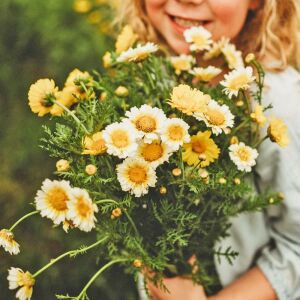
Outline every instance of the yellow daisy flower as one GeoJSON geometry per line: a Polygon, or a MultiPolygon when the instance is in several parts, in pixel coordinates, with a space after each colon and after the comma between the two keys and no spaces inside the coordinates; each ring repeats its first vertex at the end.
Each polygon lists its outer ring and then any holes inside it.
{"type": "Polygon", "coordinates": [[[211,99],[209,95],[204,94],[199,90],[190,88],[188,85],[181,84],[178,86],[173,88],[172,94],[171,95],[171,99],[167,102],[171,105],[170,106],[179,110],[188,115],[193,115],[193,113],[198,112],[200,113],[205,111],[207,109],[207,105],[210,100],[211,99]]]}
{"type": "Polygon", "coordinates": [[[223,46],[221,50],[228,64],[228,67],[231,69],[235,69],[239,68],[244,67],[244,63],[242,57],[242,52],[237,50],[234,44],[232,44],[228,43],[223,46]]]}
{"type": "Polygon", "coordinates": [[[72,94],[74,98],[73,100],[74,102],[78,102],[78,97],[81,101],[81,99],[85,99],[87,95],[86,94],[85,90],[80,86],[80,82],[83,82],[86,86],[90,85],[92,81],[92,77],[91,76],[87,71],[83,72],[78,69],[74,69],[68,76],[66,80],[65,85],[68,89],[65,91],[72,94]]]}
{"type": "Polygon", "coordinates": [[[250,84],[256,79],[253,75],[253,71],[252,67],[245,67],[247,68],[242,67],[232,71],[228,74],[224,76],[224,80],[219,83],[224,86],[223,92],[228,95],[229,98],[232,98],[232,95],[237,96],[239,92],[239,90],[246,90],[250,88],[250,84]]]}
{"type": "Polygon", "coordinates": [[[167,161],[172,153],[171,150],[166,143],[158,141],[159,140],[155,140],[150,143],[141,142],[138,147],[137,152],[135,156],[136,157],[143,159],[151,165],[154,169],[158,167],[160,165],[167,161]]]}
{"type": "Polygon", "coordinates": [[[19,268],[17,268],[11,267],[8,271],[8,276],[7,278],[9,282],[9,289],[13,290],[14,289],[20,288],[15,297],[21,300],[30,300],[32,296],[33,288],[35,281],[31,273],[27,272],[25,272],[19,268]]]}
{"type": "Polygon", "coordinates": [[[209,50],[210,46],[213,42],[211,38],[212,36],[210,32],[200,25],[199,27],[192,27],[184,31],[184,37],[186,41],[186,42],[191,43],[190,48],[191,51],[196,51],[209,50]]]}
{"type": "Polygon", "coordinates": [[[182,54],[179,56],[175,56],[171,57],[171,63],[175,70],[176,75],[180,75],[182,71],[189,71],[194,63],[195,63],[195,60],[193,56],[189,55],[182,54]]]}
{"type": "Polygon", "coordinates": [[[11,255],[15,255],[19,254],[20,250],[20,247],[18,243],[14,240],[14,236],[12,232],[8,230],[4,229],[0,230],[0,246],[2,246],[3,247],[5,251],[9,252],[11,255]]]}
{"type": "Polygon", "coordinates": [[[117,57],[117,62],[138,62],[143,60],[147,58],[150,54],[155,52],[158,51],[158,46],[150,42],[144,45],[139,45],[135,48],[131,48],[126,51],[122,52],[118,58],[117,57]]]}
{"type": "Polygon", "coordinates": [[[117,166],[117,177],[123,191],[128,191],[136,196],[136,197],[140,197],[148,193],[149,187],[154,187],[156,183],[157,179],[155,171],[145,160],[134,158],[127,158],[122,163],[117,166]]]}
{"type": "Polygon", "coordinates": [[[288,146],[289,142],[289,138],[287,132],[288,129],[287,128],[286,124],[280,119],[273,117],[272,119],[271,117],[270,123],[268,129],[268,135],[272,142],[274,142],[278,144],[279,146],[284,147],[288,146]]]}
{"type": "Polygon", "coordinates": [[[49,113],[54,105],[53,100],[56,100],[58,89],[55,85],[55,81],[48,79],[41,79],[36,82],[36,83],[31,85],[28,94],[29,105],[32,111],[32,112],[37,113],[40,117],[45,115],[49,113]]]}
{"type": "Polygon", "coordinates": [[[90,1],[88,0],[75,0],[73,7],[76,12],[81,13],[86,13],[90,11],[92,7],[92,5],[90,1]]]}
{"type": "Polygon", "coordinates": [[[208,82],[214,78],[222,72],[222,70],[213,66],[209,66],[205,68],[194,68],[191,72],[190,70],[190,74],[194,75],[197,79],[201,81],[208,82]]]}
{"type": "Polygon", "coordinates": [[[203,57],[204,60],[209,60],[213,58],[217,57],[222,54],[222,49],[227,45],[229,44],[229,39],[224,37],[223,37],[218,41],[214,42],[209,50],[206,52],[205,53],[203,57]]]}
{"type": "MultiPolygon", "coordinates": [[[[58,92],[56,98],[57,96],[57,100],[55,100],[68,108],[72,106],[73,104],[77,102],[77,99],[73,95],[77,93],[77,89],[74,87],[65,87],[63,90],[58,92]]],[[[54,104],[51,109],[50,112],[51,115],[56,116],[61,116],[64,112],[65,111],[60,105],[56,104],[54,104]]]]}
{"type": "Polygon", "coordinates": [[[187,162],[188,165],[193,165],[195,166],[199,164],[202,168],[208,166],[218,158],[220,153],[220,150],[211,137],[210,139],[211,133],[210,131],[206,131],[202,132],[198,132],[197,135],[192,136],[190,143],[184,144],[183,147],[184,148],[183,155],[183,161],[187,162]]]}
{"type": "Polygon", "coordinates": [[[250,116],[254,122],[256,122],[259,126],[263,127],[267,119],[265,115],[264,116],[263,107],[260,105],[256,105],[254,110],[255,111],[251,113],[250,116]]]}
{"type": "Polygon", "coordinates": [[[94,204],[89,195],[87,191],[79,188],[72,188],[72,194],[71,201],[68,202],[68,210],[67,219],[72,221],[73,225],[83,231],[88,232],[95,228],[95,223],[97,220],[94,214],[98,212],[98,208],[96,204],[94,204]]]}
{"type": "Polygon", "coordinates": [[[116,49],[116,53],[119,54],[123,52],[128,50],[129,48],[133,46],[133,45],[136,41],[138,37],[134,32],[131,26],[127,25],[122,29],[122,30],[120,34],[117,38],[117,40],[115,45],[116,49]]]}
{"type": "Polygon", "coordinates": [[[52,220],[56,226],[57,225],[65,221],[68,210],[68,206],[67,205],[71,198],[71,193],[72,189],[69,182],[64,180],[60,181],[45,179],[43,183],[41,189],[37,193],[35,199],[36,209],[40,212],[42,217],[46,217],[52,220]]]}
{"type": "Polygon", "coordinates": [[[95,133],[91,136],[86,136],[84,139],[83,143],[84,147],[84,152],[83,150],[82,154],[95,155],[100,155],[105,153],[107,149],[103,136],[102,132],[99,132],[95,133]]]}

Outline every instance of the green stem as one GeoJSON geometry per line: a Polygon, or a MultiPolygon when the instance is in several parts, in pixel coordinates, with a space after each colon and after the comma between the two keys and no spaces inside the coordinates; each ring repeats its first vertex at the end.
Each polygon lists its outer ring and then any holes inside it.
{"type": "Polygon", "coordinates": [[[58,101],[57,100],[53,100],[54,103],[59,106],[64,110],[71,116],[72,116],[75,121],[84,131],[88,136],[90,133],[82,123],[72,111],[70,110],[64,105],[58,101]]]}
{"type": "MultiPolygon", "coordinates": [[[[131,224],[136,234],[139,236],[139,233],[135,224],[131,217],[129,215],[127,211],[125,210],[127,209],[123,209],[123,211],[126,216],[128,220],[131,224]]],[[[103,200],[99,200],[95,202],[96,204],[107,203],[112,203],[117,205],[120,206],[120,202],[119,204],[117,201],[110,199],[101,199],[103,200]]]]}
{"type": "Polygon", "coordinates": [[[72,250],[65,253],[61,255],[54,259],[50,260],[50,262],[31,276],[34,278],[41,274],[44,271],[57,262],[63,258],[67,256],[71,256],[70,257],[77,254],[80,254],[97,246],[109,238],[107,237],[104,238],[89,246],[85,247],[81,249],[72,250]]]}
{"type": "Polygon", "coordinates": [[[25,215],[18,220],[10,227],[9,231],[11,231],[19,224],[24,220],[31,216],[36,214],[40,212],[38,211],[34,211],[32,212],[31,212],[25,215]]]}
{"type": "Polygon", "coordinates": [[[111,261],[99,269],[93,276],[85,286],[80,293],[76,298],[78,300],[85,294],[87,290],[90,286],[96,279],[97,277],[112,265],[117,263],[122,262],[128,261],[128,259],[118,259],[111,261]]]}
{"type": "Polygon", "coordinates": [[[253,146],[254,148],[258,148],[265,140],[269,138],[267,134],[265,137],[258,142],[253,146]]]}

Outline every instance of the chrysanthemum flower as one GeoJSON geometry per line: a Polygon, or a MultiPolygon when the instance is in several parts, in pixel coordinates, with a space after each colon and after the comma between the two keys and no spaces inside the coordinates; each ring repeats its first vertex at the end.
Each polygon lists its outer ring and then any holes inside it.
{"type": "Polygon", "coordinates": [[[193,56],[189,55],[182,54],[179,56],[175,56],[171,57],[171,63],[175,70],[175,72],[178,76],[183,71],[187,71],[191,70],[192,66],[195,62],[195,58],[193,56]]]}
{"type": "Polygon", "coordinates": [[[203,55],[203,59],[205,60],[209,60],[213,58],[217,57],[222,54],[222,49],[227,45],[229,44],[229,39],[224,37],[223,37],[218,41],[214,42],[208,51],[203,55]]]}
{"type": "Polygon", "coordinates": [[[258,125],[262,127],[265,123],[267,119],[265,115],[264,116],[263,107],[260,105],[256,105],[254,111],[250,115],[253,121],[257,123],[258,125]]]}
{"type": "Polygon", "coordinates": [[[105,128],[103,132],[103,136],[105,143],[107,147],[107,152],[111,155],[116,156],[120,158],[125,158],[133,155],[137,148],[137,142],[136,142],[139,137],[138,133],[134,126],[128,121],[124,121],[120,123],[114,123],[109,125],[105,128]]]}
{"type": "Polygon", "coordinates": [[[122,29],[122,30],[118,37],[115,45],[116,49],[116,53],[119,54],[123,52],[128,50],[136,41],[138,37],[134,32],[131,26],[127,25],[122,29]]]}
{"type": "Polygon", "coordinates": [[[190,88],[188,85],[181,84],[178,86],[173,88],[172,95],[171,93],[171,98],[168,102],[172,107],[177,109],[188,115],[193,115],[193,113],[198,112],[203,112],[206,110],[209,100],[211,99],[209,95],[204,94],[199,90],[190,88]]]}
{"type": "Polygon", "coordinates": [[[37,193],[35,199],[36,209],[40,211],[42,217],[46,217],[52,220],[56,226],[57,225],[64,221],[66,217],[68,209],[67,205],[70,200],[71,196],[71,192],[72,190],[69,182],[64,180],[60,181],[45,179],[43,183],[41,189],[37,193]]]}
{"type": "Polygon", "coordinates": [[[31,273],[27,272],[25,272],[19,268],[17,268],[11,267],[8,271],[8,276],[7,278],[9,282],[9,289],[13,290],[14,289],[20,288],[15,297],[21,300],[30,300],[32,296],[33,291],[33,287],[35,283],[35,279],[33,278],[31,273]]]}
{"type": "Polygon", "coordinates": [[[166,117],[164,113],[161,109],[144,104],[140,108],[134,107],[129,111],[125,114],[134,126],[138,132],[140,138],[144,138],[145,143],[149,143],[153,140],[158,139],[160,130],[164,125],[165,120],[166,122],[166,117]]]}
{"type": "Polygon", "coordinates": [[[94,155],[100,155],[105,153],[107,149],[104,138],[103,137],[103,132],[99,132],[95,133],[91,136],[87,136],[85,137],[83,142],[84,150],[82,153],[83,154],[94,155]]]}
{"type": "Polygon", "coordinates": [[[191,51],[196,51],[209,50],[212,43],[212,39],[211,38],[212,36],[210,32],[203,27],[201,26],[199,27],[192,27],[184,31],[184,37],[186,41],[186,42],[191,43],[190,48],[191,51]]]}
{"type": "Polygon", "coordinates": [[[243,142],[239,142],[241,143],[231,145],[229,148],[229,155],[231,159],[240,171],[251,172],[251,168],[256,164],[256,158],[258,157],[258,153],[257,150],[245,145],[243,142]]]}
{"type": "Polygon", "coordinates": [[[207,110],[203,113],[195,113],[194,116],[199,120],[200,120],[204,121],[207,127],[211,128],[213,133],[217,135],[221,133],[227,128],[229,128],[233,127],[234,123],[234,117],[230,111],[228,106],[226,105],[219,105],[216,101],[212,100],[208,103],[207,110]]]}
{"type": "Polygon", "coordinates": [[[58,172],[64,172],[69,170],[70,168],[70,163],[69,161],[64,159],[61,159],[57,161],[56,164],[56,168],[58,172]]]}
{"type": "Polygon", "coordinates": [[[212,132],[208,131],[198,132],[197,135],[192,135],[190,143],[184,144],[183,147],[184,148],[183,155],[183,161],[187,162],[188,165],[194,165],[194,166],[198,165],[203,168],[208,166],[218,158],[220,153],[220,149],[218,147],[215,143],[213,139],[210,138],[212,132]]]}
{"type": "Polygon", "coordinates": [[[158,166],[162,164],[167,161],[172,153],[171,149],[169,148],[167,144],[158,140],[154,140],[150,143],[146,143],[142,141],[139,145],[135,157],[137,157],[143,159],[151,165],[154,169],[158,166]]]}
{"type": "Polygon", "coordinates": [[[73,95],[73,103],[77,102],[82,99],[86,99],[87,95],[85,90],[84,90],[80,84],[80,82],[84,83],[87,86],[89,86],[92,80],[91,76],[87,71],[83,72],[78,69],[74,69],[68,76],[65,83],[64,93],[68,93],[72,95],[73,95]]]}
{"type": "Polygon", "coordinates": [[[201,81],[208,82],[221,73],[223,71],[219,68],[217,68],[213,66],[209,66],[205,68],[201,68],[197,67],[190,71],[190,74],[194,75],[197,79],[201,81]]]}
{"type": "Polygon", "coordinates": [[[225,75],[225,80],[221,81],[220,84],[224,86],[223,92],[228,95],[229,98],[232,98],[232,95],[237,96],[239,92],[239,90],[247,90],[250,86],[251,83],[256,79],[253,75],[253,69],[249,66],[245,68],[239,68],[230,72],[229,74],[225,75]]]}
{"type": "Polygon", "coordinates": [[[135,48],[131,48],[126,51],[121,53],[119,57],[117,58],[117,62],[137,62],[141,61],[145,59],[151,54],[157,51],[158,50],[158,46],[152,43],[148,43],[144,45],[139,45],[135,48]]]}
{"type": "Polygon", "coordinates": [[[53,100],[56,100],[58,89],[55,85],[55,81],[48,79],[41,79],[36,82],[36,83],[31,85],[28,94],[29,105],[32,111],[32,112],[37,113],[40,117],[50,113],[51,110],[54,104],[53,100]]]}
{"type": "Polygon", "coordinates": [[[149,190],[149,187],[154,187],[156,183],[157,179],[156,174],[153,168],[145,160],[134,158],[127,158],[122,163],[117,166],[117,172],[118,180],[120,183],[123,191],[128,191],[133,194],[137,197],[141,197],[143,195],[147,194],[149,190]]]}
{"type": "Polygon", "coordinates": [[[177,118],[171,118],[173,119],[168,119],[166,120],[162,129],[160,133],[161,135],[161,140],[167,144],[173,151],[177,151],[184,143],[188,143],[190,140],[190,136],[188,132],[189,126],[188,124],[181,119],[177,118]]]}
{"type": "Polygon", "coordinates": [[[286,124],[280,119],[273,117],[272,116],[268,129],[268,136],[270,137],[271,141],[277,143],[279,146],[284,147],[288,146],[289,142],[289,138],[287,132],[288,129],[287,128],[286,124]]]}
{"type": "Polygon", "coordinates": [[[228,43],[223,46],[221,50],[228,64],[228,67],[231,69],[235,69],[239,68],[244,67],[244,64],[242,56],[242,52],[237,50],[234,44],[232,44],[228,43]]]}
{"type": "Polygon", "coordinates": [[[94,204],[89,195],[87,191],[79,188],[72,188],[72,194],[71,201],[68,202],[68,210],[67,219],[72,221],[75,227],[77,227],[81,230],[87,232],[91,231],[95,227],[95,223],[97,220],[94,214],[98,212],[98,208],[96,204],[94,204]]]}
{"type": "Polygon", "coordinates": [[[15,241],[13,233],[10,231],[5,229],[1,229],[3,230],[0,230],[0,246],[2,246],[3,247],[5,251],[9,252],[11,255],[15,255],[19,254],[20,250],[20,248],[19,244],[15,241]]]}

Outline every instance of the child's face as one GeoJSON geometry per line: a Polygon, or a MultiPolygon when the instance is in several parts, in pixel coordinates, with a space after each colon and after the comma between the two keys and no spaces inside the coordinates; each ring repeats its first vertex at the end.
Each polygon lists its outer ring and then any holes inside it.
{"type": "Polygon", "coordinates": [[[158,32],[162,35],[173,50],[178,53],[188,53],[188,46],[183,37],[183,31],[189,27],[202,25],[212,33],[214,41],[224,36],[233,39],[240,33],[247,17],[248,10],[256,7],[261,0],[145,0],[147,14],[151,22],[158,32]]]}

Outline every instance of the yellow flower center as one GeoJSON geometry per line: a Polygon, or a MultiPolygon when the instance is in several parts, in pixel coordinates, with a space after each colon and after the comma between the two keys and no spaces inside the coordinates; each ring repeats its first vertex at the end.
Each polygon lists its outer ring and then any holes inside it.
{"type": "Polygon", "coordinates": [[[28,271],[25,273],[20,273],[19,276],[20,276],[19,279],[19,283],[17,283],[23,285],[27,287],[32,287],[34,285],[35,281],[32,277],[32,276],[28,271]]]}
{"type": "Polygon", "coordinates": [[[179,141],[183,139],[184,134],[184,130],[181,126],[177,125],[173,125],[168,128],[168,134],[170,139],[175,141],[179,141]]]}
{"type": "Polygon", "coordinates": [[[101,152],[106,150],[105,141],[103,139],[99,139],[99,140],[94,141],[91,147],[91,150],[98,151],[96,152],[101,152]]]}
{"type": "Polygon", "coordinates": [[[83,199],[82,197],[77,200],[76,208],[77,207],[78,214],[83,217],[87,217],[90,214],[91,210],[90,205],[86,202],[84,198],[83,199]]]}
{"type": "Polygon", "coordinates": [[[236,151],[236,155],[243,161],[249,161],[250,157],[250,155],[249,151],[245,148],[241,148],[236,151]]]}
{"type": "Polygon", "coordinates": [[[140,166],[135,166],[131,168],[130,168],[128,172],[129,179],[133,182],[139,184],[144,183],[146,181],[147,177],[147,173],[144,167],[140,166]]]}
{"type": "Polygon", "coordinates": [[[225,118],[223,113],[216,109],[212,109],[208,108],[207,112],[205,114],[207,118],[212,125],[219,126],[224,124],[225,122],[225,118]]]}
{"type": "Polygon", "coordinates": [[[149,132],[153,132],[156,128],[156,121],[154,118],[150,116],[145,115],[140,117],[135,121],[136,128],[141,131],[148,133],[149,132]]]}
{"type": "Polygon", "coordinates": [[[173,65],[175,69],[180,70],[189,70],[190,68],[190,62],[185,60],[179,60],[175,62],[174,63],[173,65]]]}
{"type": "Polygon", "coordinates": [[[162,157],[163,153],[163,147],[161,146],[162,145],[157,143],[153,143],[151,144],[147,144],[143,147],[142,151],[142,155],[145,160],[149,162],[155,161],[162,157]]]}
{"type": "Polygon", "coordinates": [[[249,83],[249,79],[247,75],[245,74],[240,74],[240,75],[235,78],[234,78],[230,81],[229,88],[229,89],[234,90],[238,90],[242,87],[243,87],[249,83]]]}
{"type": "Polygon", "coordinates": [[[200,154],[205,152],[206,148],[204,143],[201,142],[201,140],[196,140],[192,142],[192,150],[195,152],[200,154]]]}
{"type": "Polygon", "coordinates": [[[69,199],[66,193],[63,189],[57,187],[55,188],[54,188],[48,192],[47,199],[50,204],[52,207],[54,209],[58,211],[65,211],[67,208],[67,202],[69,199]]]}
{"type": "Polygon", "coordinates": [[[204,37],[200,35],[194,35],[192,38],[193,42],[197,45],[200,46],[205,44],[207,39],[204,37]]]}
{"type": "Polygon", "coordinates": [[[117,147],[118,148],[123,148],[129,145],[129,139],[127,133],[123,130],[117,130],[112,133],[111,137],[113,145],[117,147]]]}

